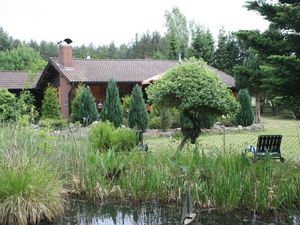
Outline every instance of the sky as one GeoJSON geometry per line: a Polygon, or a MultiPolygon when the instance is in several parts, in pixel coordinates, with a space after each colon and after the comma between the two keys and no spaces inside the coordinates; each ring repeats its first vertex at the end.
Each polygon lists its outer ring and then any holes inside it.
{"type": "Polygon", "coordinates": [[[131,42],[134,38],[136,33],[141,34],[147,31],[158,31],[163,35],[166,31],[164,14],[166,10],[170,11],[174,7],[178,7],[188,20],[193,20],[199,24],[209,28],[216,39],[218,32],[223,26],[226,31],[236,31],[242,29],[258,29],[262,31],[267,28],[268,22],[255,12],[249,11],[243,7],[245,0],[149,0],[58,0],[0,0],[0,26],[12,37],[25,41],[35,40],[39,42],[42,40],[57,42],[66,38],[72,38],[73,44],[78,46],[83,44],[88,45],[92,42],[95,46],[102,45],[107,45],[113,41],[117,45],[131,42]]]}

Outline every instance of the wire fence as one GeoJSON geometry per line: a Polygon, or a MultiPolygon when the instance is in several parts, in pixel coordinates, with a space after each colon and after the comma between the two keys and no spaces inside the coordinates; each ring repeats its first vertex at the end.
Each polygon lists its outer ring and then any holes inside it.
{"type": "MultiPolygon", "coordinates": [[[[205,152],[209,154],[212,153],[228,153],[232,152],[241,153],[250,145],[256,146],[258,138],[258,136],[264,134],[260,132],[235,132],[223,130],[225,131],[218,133],[202,133],[198,139],[197,142],[200,150],[205,152]]],[[[144,143],[148,144],[150,150],[161,150],[173,148],[177,148],[182,138],[177,134],[171,133],[161,133],[157,135],[146,135],[144,139],[144,143]]],[[[299,136],[295,135],[283,135],[281,146],[281,153],[285,160],[293,161],[299,163],[300,163],[300,140],[299,136]]],[[[187,146],[192,146],[188,142],[187,146]]]]}

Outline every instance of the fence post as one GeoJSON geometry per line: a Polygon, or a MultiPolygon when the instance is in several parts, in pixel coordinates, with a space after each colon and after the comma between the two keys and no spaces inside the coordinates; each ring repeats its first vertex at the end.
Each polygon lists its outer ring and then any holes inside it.
{"type": "Polygon", "coordinates": [[[225,132],[225,127],[226,126],[222,125],[223,131],[223,151],[225,156],[226,147],[226,143],[225,132]]]}

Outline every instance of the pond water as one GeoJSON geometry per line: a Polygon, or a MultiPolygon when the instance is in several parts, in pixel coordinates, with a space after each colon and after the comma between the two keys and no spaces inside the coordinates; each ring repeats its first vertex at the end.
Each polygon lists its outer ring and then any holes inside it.
{"type": "MultiPolygon", "coordinates": [[[[73,200],[69,202],[63,218],[55,223],[55,225],[180,225],[181,214],[180,213],[181,210],[179,206],[174,206],[158,205],[156,202],[139,205],[134,205],[127,203],[120,205],[110,203],[108,204],[99,205],[86,202],[86,201],[73,200]]],[[[290,215],[276,215],[264,218],[252,215],[254,213],[249,212],[230,214],[221,214],[213,212],[195,210],[197,214],[197,216],[191,225],[260,225],[264,224],[271,225],[300,225],[300,212],[289,213],[290,215]]]]}

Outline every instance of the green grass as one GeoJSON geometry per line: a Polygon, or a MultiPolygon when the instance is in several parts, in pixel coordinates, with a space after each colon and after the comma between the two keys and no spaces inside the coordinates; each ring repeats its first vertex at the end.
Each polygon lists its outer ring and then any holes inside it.
{"type": "MultiPolygon", "coordinates": [[[[299,123],[294,120],[280,119],[269,117],[262,117],[262,123],[264,126],[264,130],[259,132],[250,132],[242,131],[236,132],[225,132],[225,135],[221,133],[220,134],[212,133],[202,133],[198,139],[199,149],[204,151],[208,154],[213,154],[223,152],[232,152],[239,153],[243,151],[247,146],[251,145],[256,146],[257,140],[259,135],[266,134],[279,134],[283,135],[283,139],[281,147],[281,151],[286,160],[292,161],[296,163],[300,164],[300,138],[298,134],[300,135],[300,128],[297,127],[299,123]]],[[[159,150],[172,148],[173,149],[177,147],[180,143],[180,139],[175,140],[171,138],[163,137],[146,137],[144,142],[148,144],[150,149],[154,151],[159,150]]]]}

